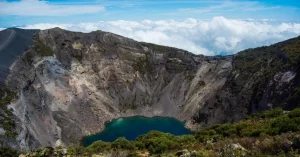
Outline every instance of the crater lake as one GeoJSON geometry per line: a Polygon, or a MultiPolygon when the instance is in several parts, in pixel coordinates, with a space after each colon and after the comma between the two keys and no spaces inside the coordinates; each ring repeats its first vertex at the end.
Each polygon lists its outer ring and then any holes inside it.
{"type": "Polygon", "coordinates": [[[82,146],[87,146],[91,144],[96,141],[101,140],[107,142],[111,142],[115,140],[120,137],[124,137],[129,140],[134,140],[140,135],[145,134],[152,130],[160,131],[166,133],[170,133],[174,135],[178,135],[191,134],[192,132],[188,129],[184,127],[184,123],[174,118],[158,117],[154,117],[150,118],[139,116],[135,116],[133,117],[125,118],[121,118],[114,120],[113,120],[105,125],[105,129],[102,131],[94,135],[84,137],[82,141],[82,146]]]}

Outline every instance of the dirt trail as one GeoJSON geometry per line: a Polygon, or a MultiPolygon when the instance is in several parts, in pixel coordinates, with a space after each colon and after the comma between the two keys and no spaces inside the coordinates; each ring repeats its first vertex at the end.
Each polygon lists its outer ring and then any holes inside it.
{"type": "Polygon", "coordinates": [[[0,53],[6,46],[6,44],[7,46],[14,37],[15,35],[16,34],[14,30],[10,29],[12,30],[7,30],[10,31],[10,34],[7,40],[1,45],[0,46],[0,53]]]}

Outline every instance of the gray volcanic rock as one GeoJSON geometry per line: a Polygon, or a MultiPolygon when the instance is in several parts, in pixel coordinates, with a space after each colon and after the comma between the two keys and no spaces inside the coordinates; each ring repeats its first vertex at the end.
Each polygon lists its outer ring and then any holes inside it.
{"type": "MultiPolygon", "coordinates": [[[[23,55],[15,61],[5,82],[6,88],[17,93],[18,97],[9,105],[13,112],[20,130],[17,138],[21,143],[20,147],[26,150],[39,146],[52,146],[78,144],[83,136],[96,133],[104,129],[104,123],[116,118],[139,115],[151,117],[156,116],[163,116],[174,117],[185,122],[187,127],[196,130],[205,125],[237,121],[243,118],[249,113],[278,106],[284,102],[292,108],[299,98],[293,95],[299,84],[298,73],[298,62],[289,58],[291,51],[284,46],[289,45],[298,45],[299,37],[269,48],[250,49],[235,56],[211,56],[196,55],[180,49],[139,42],[111,33],[99,31],[88,33],[72,32],[56,28],[41,31],[35,36],[35,44],[23,55]],[[282,54],[288,59],[282,61],[282,54]],[[290,96],[294,97],[289,99],[285,98],[290,96]]],[[[298,48],[294,51],[298,54],[298,48]]]]}

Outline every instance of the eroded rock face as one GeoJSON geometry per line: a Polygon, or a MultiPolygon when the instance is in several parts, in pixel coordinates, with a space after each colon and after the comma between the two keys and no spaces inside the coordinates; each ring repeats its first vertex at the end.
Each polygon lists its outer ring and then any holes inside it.
{"type": "Polygon", "coordinates": [[[80,139],[84,136],[98,132],[104,129],[104,123],[115,118],[138,115],[149,116],[170,116],[191,124],[192,116],[205,105],[205,101],[215,96],[216,91],[223,86],[232,68],[232,57],[211,57],[197,56],[185,51],[177,49],[137,42],[133,40],[109,33],[99,31],[86,34],[66,31],[59,29],[41,31],[37,38],[53,51],[53,56],[43,56],[33,48],[24,54],[14,65],[6,83],[9,88],[19,92],[19,98],[9,106],[14,109],[14,113],[22,122],[23,129],[37,140],[42,146],[54,146],[60,144],[79,144],[80,139]]]}
{"type": "Polygon", "coordinates": [[[209,100],[204,107],[200,109],[197,115],[195,115],[193,119],[198,123],[209,125],[219,123],[224,123],[237,121],[242,119],[246,115],[251,113],[280,107],[286,110],[291,110],[300,106],[299,102],[300,100],[300,51],[299,47],[300,43],[300,37],[296,37],[270,46],[266,46],[245,50],[236,54],[233,61],[233,68],[227,78],[226,82],[222,88],[216,92],[215,98],[209,100]]]}

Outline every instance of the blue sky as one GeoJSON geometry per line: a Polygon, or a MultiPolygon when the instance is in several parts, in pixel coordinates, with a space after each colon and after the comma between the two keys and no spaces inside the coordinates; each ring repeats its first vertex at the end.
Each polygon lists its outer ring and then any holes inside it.
{"type": "Polygon", "coordinates": [[[0,0],[0,30],[10,27],[18,27],[28,29],[49,29],[54,27],[58,27],[72,31],[89,32],[97,30],[107,31],[131,38],[140,41],[148,42],[185,49],[196,54],[215,55],[234,54],[244,49],[267,45],[295,37],[300,35],[300,0],[223,0],[139,0],[70,0],[66,1],[60,0],[50,0],[46,1],[32,0],[0,0]]]}
{"type": "Polygon", "coordinates": [[[84,1],[76,0],[50,0],[46,1],[28,0],[0,0],[0,27],[5,27],[20,26],[37,23],[47,23],[52,22],[59,23],[66,22],[70,23],[102,21],[123,20],[142,20],[146,19],[153,20],[164,20],[168,19],[181,20],[188,18],[203,19],[201,20],[209,19],[218,16],[234,19],[271,19],[279,21],[292,22],[298,22],[300,19],[300,0],[262,0],[258,1],[244,0],[175,0],[167,0],[163,1],[159,0],[88,0],[84,1]]]}

